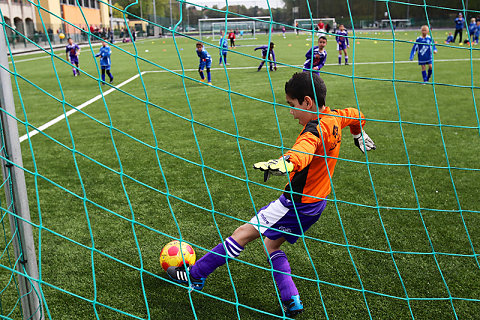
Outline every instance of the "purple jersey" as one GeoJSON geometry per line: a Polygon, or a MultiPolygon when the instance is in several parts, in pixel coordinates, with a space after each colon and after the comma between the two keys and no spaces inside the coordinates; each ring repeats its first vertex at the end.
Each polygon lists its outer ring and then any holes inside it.
{"type": "Polygon", "coordinates": [[[79,46],[75,43],[71,44],[68,44],[66,47],[66,53],[69,53],[70,57],[75,57],[77,52],[80,50],[79,46]]]}
{"type": "Polygon", "coordinates": [[[327,56],[327,52],[328,51],[324,50],[320,53],[318,46],[313,47],[315,48],[309,50],[306,54],[305,56],[307,60],[304,64],[304,71],[308,71],[316,67],[318,71],[319,70],[324,66],[326,61],[327,56]]]}
{"type": "Polygon", "coordinates": [[[274,50],[272,49],[269,50],[269,46],[265,45],[258,47],[254,49],[255,51],[261,49],[262,51],[262,56],[265,57],[267,56],[268,51],[270,51],[271,59],[275,64],[275,66],[277,66],[276,61],[274,50]]]}
{"type": "Polygon", "coordinates": [[[336,42],[340,45],[338,46],[344,47],[349,45],[349,41],[347,37],[348,33],[346,29],[342,30],[338,30],[336,33],[336,42]]]}

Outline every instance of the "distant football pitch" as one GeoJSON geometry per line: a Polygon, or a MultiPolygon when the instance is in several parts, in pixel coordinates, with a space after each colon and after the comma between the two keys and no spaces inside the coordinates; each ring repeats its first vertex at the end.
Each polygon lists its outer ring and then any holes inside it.
{"type": "MultiPolygon", "coordinates": [[[[19,76],[12,77],[27,184],[46,310],[52,319],[145,319],[274,319],[282,316],[271,272],[260,240],[249,244],[237,261],[231,261],[208,278],[203,292],[193,292],[168,280],[158,260],[161,249],[169,241],[180,238],[194,246],[198,258],[229,235],[260,208],[277,198],[288,181],[287,177],[274,177],[264,184],[263,175],[253,171],[252,163],[280,157],[294,142],[302,127],[293,119],[285,102],[284,84],[294,72],[300,72],[313,39],[306,34],[272,34],[278,65],[277,72],[257,71],[261,52],[253,49],[268,42],[268,35],[258,35],[256,40],[237,41],[238,47],[228,52],[228,67],[218,66],[218,48],[205,44],[212,57],[212,86],[199,82],[196,40],[181,37],[144,40],[112,48],[113,86],[100,84],[94,56],[100,47],[82,48],[80,59],[81,77],[73,77],[71,67],[56,57],[40,54],[15,57],[10,70],[19,76]],[[69,117],[53,120],[69,111],[69,117]]],[[[300,319],[363,319],[367,318],[474,319],[480,312],[480,275],[478,257],[480,245],[480,208],[478,192],[480,188],[480,133],[478,108],[480,55],[476,46],[444,46],[445,31],[433,31],[439,53],[435,54],[433,81],[423,86],[419,64],[408,61],[412,43],[421,32],[397,31],[392,42],[392,33],[356,32],[348,50],[350,66],[338,65],[335,37],[328,37],[328,61],[321,74],[327,85],[327,105],[332,108],[358,107],[367,117],[366,131],[378,147],[366,157],[356,148],[346,127],[327,208],[314,226],[294,245],[284,245],[305,309],[300,319]]],[[[17,293],[10,272],[0,272],[2,315],[18,320],[17,293]]],[[[0,262],[8,266],[7,254],[2,254],[0,262]]],[[[65,60],[64,49],[55,53],[65,60]]]]}

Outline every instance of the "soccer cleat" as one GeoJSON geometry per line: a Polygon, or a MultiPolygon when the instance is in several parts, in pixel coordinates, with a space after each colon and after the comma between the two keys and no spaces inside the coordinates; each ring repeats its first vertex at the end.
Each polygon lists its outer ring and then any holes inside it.
{"type": "Polygon", "coordinates": [[[113,83],[113,77],[109,82],[110,84],[113,83]]]}
{"type": "Polygon", "coordinates": [[[201,79],[200,82],[205,82],[205,79],[201,79]]]}
{"type": "MultiPolygon", "coordinates": [[[[189,285],[188,277],[187,276],[187,272],[184,266],[180,266],[182,267],[170,267],[167,269],[167,273],[170,278],[174,281],[178,283],[189,285]]],[[[190,287],[196,290],[202,290],[205,284],[205,282],[206,278],[202,278],[198,279],[194,278],[191,275],[189,276],[190,280],[190,287]]]]}
{"type": "Polygon", "coordinates": [[[209,83],[207,84],[211,86],[213,84],[211,82],[207,82],[209,83]]]}
{"type": "Polygon", "coordinates": [[[284,311],[286,316],[293,318],[294,317],[302,312],[303,312],[303,305],[299,297],[299,295],[293,295],[290,300],[286,301],[282,301],[284,311]]]}

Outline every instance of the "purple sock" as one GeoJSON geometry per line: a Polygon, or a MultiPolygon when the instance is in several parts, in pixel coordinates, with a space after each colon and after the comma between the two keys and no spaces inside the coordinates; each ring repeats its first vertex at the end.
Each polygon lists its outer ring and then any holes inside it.
{"type": "Polygon", "coordinates": [[[345,56],[345,64],[348,64],[348,56],[345,56]]]}
{"type": "Polygon", "coordinates": [[[427,76],[427,72],[426,71],[422,71],[423,82],[424,81],[428,81],[427,76]]]}
{"type": "Polygon", "coordinates": [[[432,69],[429,69],[428,71],[427,82],[429,80],[432,74],[432,69]]]}
{"type": "Polygon", "coordinates": [[[339,64],[341,64],[341,60],[342,56],[340,54],[338,57],[339,64]]]}
{"type": "Polygon", "coordinates": [[[281,249],[270,254],[270,257],[272,264],[274,270],[277,270],[285,273],[286,274],[274,272],[274,278],[280,293],[282,301],[286,301],[290,300],[292,296],[299,294],[291,276],[291,269],[286,255],[281,249]]]}
{"type": "Polygon", "coordinates": [[[226,256],[231,258],[235,258],[245,249],[237,243],[232,237],[228,237],[225,242],[219,244],[206,254],[193,265],[190,270],[190,274],[195,278],[206,278],[210,274],[217,268],[221,266],[226,263],[226,256]],[[226,246],[227,252],[225,250],[224,245],[226,246]]]}
{"type": "Polygon", "coordinates": [[[200,76],[203,81],[205,79],[203,71],[199,71],[200,76]]]}

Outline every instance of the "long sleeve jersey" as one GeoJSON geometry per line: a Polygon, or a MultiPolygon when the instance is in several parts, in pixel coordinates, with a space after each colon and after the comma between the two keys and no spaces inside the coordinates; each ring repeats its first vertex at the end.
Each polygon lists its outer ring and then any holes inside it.
{"type": "Polygon", "coordinates": [[[411,51],[410,58],[410,60],[412,60],[414,56],[416,51],[418,51],[418,61],[421,63],[429,63],[431,62],[433,57],[432,48],[435,53],[437,50],[435,45],[430,36],[427,35],[424,39],[421,35],[414,41],[416,42],[413,47],[411,51]]]}
{"type": "Polygon", "coordinates": [[[474,21],[473,23],[470,23],[468,27],[469,33],[470,34],[475,34],[477,30],[477,25],[474,21]]]}
{"type": "Polygon", "coordinates": [[[336,33],[336,42],[342,44],[342,45],[346,43],[347,47],[349,45],[349,41],[347,37],[348,33],[346,29],[342,30],[338,30],[336,33]]]}
{"type": "Polygon", "coordinates": [[[270,52],[271,58],[271,59],[274,63],[276,67],[277,65],[274,51],[273,49],[269,49],[269,47],[268,45],[265,45],[258,47],[254,49],[255,51],[261,49],[262,51],[262,56],[266,57],[269,50],[270,52]]]}
{"type": "Polygon", "coordinates": [[[109,46],[105,46],[105,47],[102,46],[98,54],[96,54],[96,57],[101,57],[100,61],[100,65],[103,66],[110,66],[111,64],[111,60],[110,58],[111,54],[111,50],[109,46]]]}
{"type": "Polygon", "coordinates": [[[328,51],[324,50],[321,52],[319,51],[318,46],[313,47],[315,48],[309,50],[306,54],[305,57],[306,57],[306,61],[304,64],[304,69],[308,70],[313,68],[317,66],[319,71],[325,64],[327,56],[327,52],[328,51]]]}
{"type": "Polygon", "coordinates": [[[208,50],[204,49],[201,51],[196,50],[196,52],[201,61],[211,60],[211,56],[210,55],[207,51],[208,50]]]}
{"type": "Polygon", "coordinates": [[[331,190],[331,178],[333,175],[339,152],[342,139],[342,129],[349,125],[351,134],[360,134],[365,122],[363,114],[356,109],[352,108],[347,108],[340,110],[332,110],[327,107],[318,119],[310,121],[305,125],[292,148],[284,155],[289,157],[289,161],[294,165],[294,169],[290,174],[290,184],[286,185],[284,194],[286,198],[294,201],[300,203],[311,203],[320,201],[328,196],[331,190]]]}
{"type": "Polygon", "coordinates": [[[219,45],[220,49],[219,50],[220,55],[222,55],[227,54],[228,50],[228,45],[227,38],[226,40],[223,36],[220,40],[219,45]]]}
{"type": "Polygon", "coordinates": [[[456,30],[462,30],[465,24],[465,20],[462,16],[462,18],[458,17],[455,20],[455,26],[456,30]]]}

